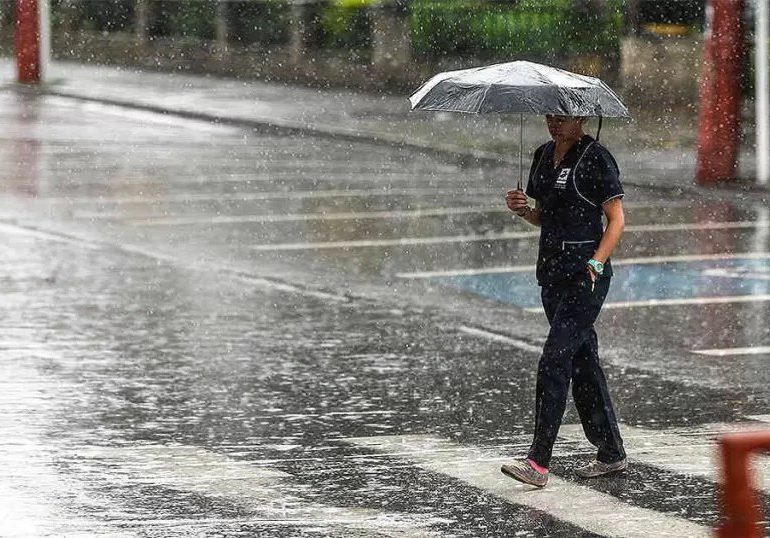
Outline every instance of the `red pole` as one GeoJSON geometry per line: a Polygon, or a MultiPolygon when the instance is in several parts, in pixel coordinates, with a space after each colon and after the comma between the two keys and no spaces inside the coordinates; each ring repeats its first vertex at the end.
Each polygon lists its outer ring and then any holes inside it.
{"type": "Polygon", "coordinates": [[[696,179],[701,185],[731,179],[735,176],[739,146],[740,122],[740,82],[743,54],[743,16],[744,0],[709,0],[707,7],[707,20],[700,90],[699,128],[696,179]]]}
{"type": "Polygon", "coordinates": [[[765,529],[759,522],[763,519],[750,474],[750,457],[752,452],[767,451],[770,447],[770,432],[746,432],[723,435],[719,440],[722,463],[721,499],[723,520],[716,530],[716,536],[720,538],[763,538],[765,529]]]}
{"type": "Polygon", "coordinates": [[[16,0],[15,49],[17,62],[18,82],[35,84],[40,82],[41,74],[41,33],[38,0],[16,0]]]}

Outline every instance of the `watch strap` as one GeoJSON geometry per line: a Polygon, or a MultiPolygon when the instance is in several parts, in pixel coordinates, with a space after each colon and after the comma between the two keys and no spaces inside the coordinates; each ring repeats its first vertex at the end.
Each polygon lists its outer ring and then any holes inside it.
{"type": "Polygon", "coordinates": [[[603,272],[604,268],[604,264],[592,258],[588,260],[588,264],[596,274],[601,275],[603,272]]]}

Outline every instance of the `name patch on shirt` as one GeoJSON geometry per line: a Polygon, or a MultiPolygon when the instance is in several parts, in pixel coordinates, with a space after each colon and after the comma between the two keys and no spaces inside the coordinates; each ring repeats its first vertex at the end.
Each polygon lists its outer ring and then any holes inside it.
{"type": "Polygon", "coordinates": [[[571,168],[563,168],[560,172],[555,183],[555,187],[559,189],[563,189],[566,187],[567,179],[569,175],[571,168]]]}

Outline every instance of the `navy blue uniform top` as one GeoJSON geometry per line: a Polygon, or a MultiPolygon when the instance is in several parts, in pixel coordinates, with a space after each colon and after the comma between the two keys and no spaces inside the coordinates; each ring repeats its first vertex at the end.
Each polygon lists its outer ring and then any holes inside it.
{"type": "MultiPolygon", "coordinates": [[[[525,194],[539,203],[541,228],[536,276],[539,284],[550,284],[573,278],[586,272],[587,262],[595,252],[604,231],[602,204],[612,199],[624,196],[617,163],[608,150],[588,135],[584,135],[580,140],[576,141],[558,165],[554,167],[555,142],[551,141],[541,146],[535,151],[525,194]]],[[[612,276],[611,263],[606,261],[603,276],[612,276]]]]}

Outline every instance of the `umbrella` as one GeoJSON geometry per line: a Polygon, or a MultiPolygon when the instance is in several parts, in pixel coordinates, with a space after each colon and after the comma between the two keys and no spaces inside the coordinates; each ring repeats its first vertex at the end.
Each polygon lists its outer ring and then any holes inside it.
{"type": "Polygon", "coordinates": [[[602,117],[631,118],[628,110],[617,95],[603,82],[598,78],[581,75],[553,67],[526,61],[512,62],[441,73],[436,75],[420,87],[410,98],[412,110],[423,110],[474,113],[520,113],[519,181],[518,188],[521,188],[523,171],[522,155],[523,135],[523,114],[543,115],[547,114],[571,116],[597,116],[599,120],[597,139],[601,130],[602,117]]]}

